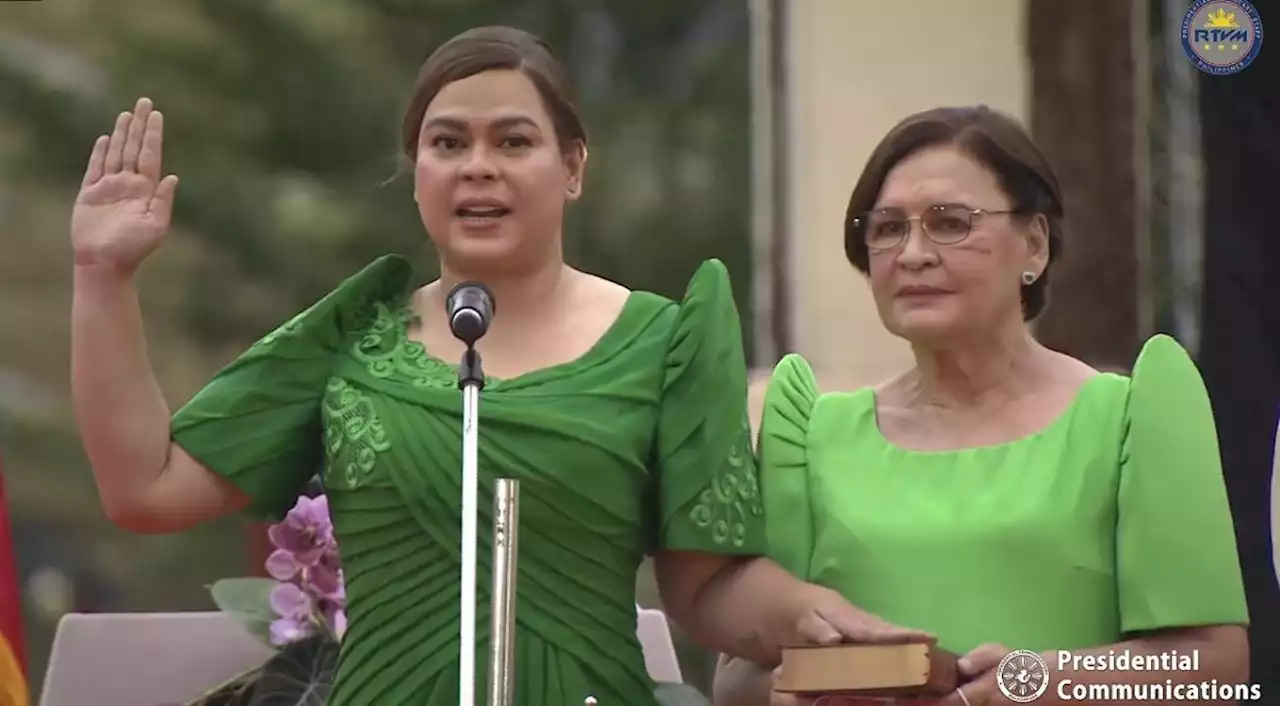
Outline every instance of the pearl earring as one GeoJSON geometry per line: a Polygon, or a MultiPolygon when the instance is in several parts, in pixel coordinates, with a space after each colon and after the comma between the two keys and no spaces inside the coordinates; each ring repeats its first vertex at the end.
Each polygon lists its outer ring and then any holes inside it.
{"type": "Polygon", "coordinates": [[[1029,286],[1035,282],[1038,276],[1033,272],[1029,271],[1024,271],[1021,276],[1022,283],[1026,286],[1029,286]]]}

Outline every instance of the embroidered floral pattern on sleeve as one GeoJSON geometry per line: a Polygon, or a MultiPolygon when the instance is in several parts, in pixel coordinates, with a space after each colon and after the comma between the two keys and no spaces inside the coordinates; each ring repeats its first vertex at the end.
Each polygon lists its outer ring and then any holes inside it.
{"type": "Polygon", "coordinates": [[[741,547],[747,543],[748,519],[762,515],[763,507],[758,484],[757,467],[751,444],[749,420],[744,413],[743,423],[726,459],[712,477],[709,485],[700,495],[689,516],[696,526],[709,530],[714,544],[741,547]]]}

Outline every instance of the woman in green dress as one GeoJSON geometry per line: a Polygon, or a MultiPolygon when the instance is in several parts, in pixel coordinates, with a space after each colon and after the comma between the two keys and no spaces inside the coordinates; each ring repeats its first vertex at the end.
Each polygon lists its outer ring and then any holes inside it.
{"type": "MultiPolygon", "coordinates": [[[[74,214],[73,390],[80,429],[106,511],[117,524],[139,532],[174,532],[241,509],[263,518],[280,518],[320,468],[345,572],[349,620],[329,703],[338,706],[451,706],[458,701],[461,415],[456,367],[462,351],[444,319],[444,296],[458,280],[481,279],[492,289],[499,309],[479,347],[489,377],[481,408],[477,655],[486,655],[491,534],[489,503],[495,478],[518,478],[522,489],[516,644],[516,703],[526,706],[582,704],[589,695],[603,703],[642,706],[655,702],[636,633],[635,580],[643,556],[653,554],[666,613],[707,648],[768,662],[785,642],[875,638],[900,632],[854,608],[830,589],[804,584],[764,557],[763,510],[747,425],[745,372],[739,325],[725,268],[716,261],[701,266],[680,302],[623,287],[565,266],[560,243],[564,207],[581,194],[587,142],[558,64],[539,38],[501,27],[472,30],[443,45],[427,60],[403,125],[403,150],[415,166],[415,198],[424,224],[441,256],[442,277],[418,289],[404,260],[383,256],[244,352],[171,418],[147,360],[134,281],[137,268],[166,232],[178,179],[161,174],[163,118],[145,98],[94,146],[74,214]]],[[[485,660],[477,658],[477,694],[484,694],[485,660]]]]}
{"type": "MultiPolygon", "coordinates": [[[[1064,212],[1055,175],[1018,123],[984,107],[932,110],[909,117],[883,138],[852,194],[846,215],[845,250],[853,266],[867,276],[881,320],[890,332],[910,342],[916,365],[890,381],[851,392],[820,394],[809,364],[794,354],[778,363],[765,396],[758,447],[770,555],[798,577],[838,590],[856,605],[890,622],[931,632],[942,646],[960,655],[968,684],[939,703],[955,706],[1007,703],[995,670],[1012,649],[1042,654],[1048,668],[1005,685],[1018,700],[1047,687],[1035,703],[1124,702],[1124,693],[1098,691],[1094,684],[1148,685],[1127,696],[1146,703],[1220,698],[1202,691],[1204,683],[1241,684],[1247,680],[1247,611],[1209,401],[1195,365],[1173,339],[1156,335],[1146,342],[1129,375],[1104,372],[1038,344],[1027,325],[1045,306],[1049,269],[1062,250],[1064,212]],[[1085,670],[1086,660],[1061,662],[1062,650],[1071,656],[1177,654],[1198,656],[1194,672],[1157,664],[1145,671],[1085,670]]],[[[717,701],[728,706],[769,703],[768,666],[727,658],[718,670],[717,701]]],[[[776,693],[773,704],[797,703],[776,693]]]]}

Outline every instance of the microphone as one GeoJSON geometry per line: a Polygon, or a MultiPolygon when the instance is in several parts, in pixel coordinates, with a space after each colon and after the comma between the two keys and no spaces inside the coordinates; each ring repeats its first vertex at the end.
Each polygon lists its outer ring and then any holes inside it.
{"type": "Polygon", "coordinates": [[[446,309],[450,327],[454,336],[471,348],[486,333],[496,309],[492,293],[482,283],[471,281],[461,283],[454,287],[446,298],[446,309]]]}

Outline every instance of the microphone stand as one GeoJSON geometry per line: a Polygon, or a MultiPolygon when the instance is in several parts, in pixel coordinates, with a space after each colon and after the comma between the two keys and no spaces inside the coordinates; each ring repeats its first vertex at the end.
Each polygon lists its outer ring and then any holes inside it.
{"type": "Polygon", "coordinates": [[[474,348],[474,341],[467,341],[467,348],[463,355],[458,375],[459,386],[463,393],[463,426],[461,520],[460,644],[459,670],[459,706],[476,706],[475,692],[476,614],[476,572],[478,493],[478,416],[479,394],[485,383],[480,355],[474,348]]]}
{"type": "MultiPolygon", "coordinates": [[[[485,383],[480,354],[470,345],[464,354],[459,371],[459,386],[463,392],[462,578],[461,591],[460,706],[475,706],[476,604],[477,581],[476,577],[478,493],[478,417],[479,395],[485,383]]],[[[493,504],[493,564],[491,606],[491,640],[489,656],[489,706],[510,706],[514,703],[516,575],[518,553],[519,481],[501,477],[496,482],[493,504]]]]}
{"type": "MultiPolygon", "coordinates": [[[[461,545],[459,706],[476,706],[475,683],[476,630],[478,479],[478,407],[485,379],[480,355],[474,344],[487,330],[487,317],[492,311],[492,298],[482,286],[468,284],[457,286],[449,298],[450,325],[456,335],[466,346],[458,373],[458,385],[463,393],[463,430],[461,512],[462,532],[461,545]],[[465,321],[459,319],[457,310],[469,296],[472,307],[465,321]]],[[[514,706],[516,590],[519,531],[519,481],[509,478],[498,478],[495,484],[493,501],[492,548],[491,638],[489,654],[488,706],[514,706]]],[[[587,695],[583,706],[595,706],[597,699],[587,695]]]]}
{"type": "MultiPolygon", "coordinates": [[[[461,511],[462,532],[461,545],[459,691],[459,706],[476,706],[475,683],[478,522],[478,414],[480,394],[486,383],[480,354],[475,348],[476,341],[487,332],[488,320],[493,311],[492,295],[479,283],[465,283],[455,288],[448,298],[447,310],[452,331],[466,346],[458,372],[458,385],[463,393],[463,429],[461,511]]],[[[492,548],[491,639],[489,658],[488,706],[510,706],[514,703],[516,575],[518,554],[519,484],[515,479],[501,478],[496,481],[493,500],[492,548]]]]}

